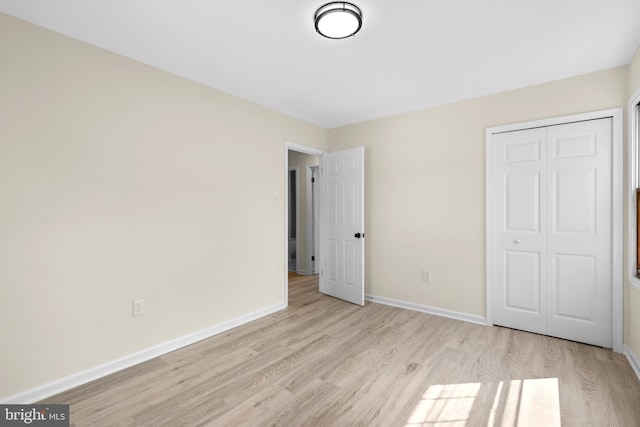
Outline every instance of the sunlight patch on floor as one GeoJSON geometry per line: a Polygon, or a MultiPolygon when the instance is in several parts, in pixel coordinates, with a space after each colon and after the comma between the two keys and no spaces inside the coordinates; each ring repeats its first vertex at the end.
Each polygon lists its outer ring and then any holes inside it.
{"type": "MultiPolygon", "coordinates": [[[[475,405],[485,404],[477,399],[483,388],[489,388],[483,392],[493,394],[492,405],[487,422],[487,427],[502,426],[541,426],[550,427],[561,426],[558,383],[558,378],[514,380],[508,382],[490,383],[486,384],[478,383],[435,385],[429,386],[406,423],[405,427],[447,426],[454,427],[466,426],[475,405]]],[[[484,413],[478,407],[475,412],[484,413]]]]}
{"type": "Polygon", "coordinates": [[[429,387],[416,407],[405,425],[406,426],[429,426],[433,425],[464,426],[467,420],[481,386],[481,383],[470,383],[468,384],[459,384],[433,385],[429,387]]]}

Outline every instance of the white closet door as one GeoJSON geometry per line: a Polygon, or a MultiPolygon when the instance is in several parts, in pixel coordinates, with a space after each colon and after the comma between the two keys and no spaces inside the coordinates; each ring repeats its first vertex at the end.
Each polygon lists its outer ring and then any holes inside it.
{"type": "Polygon", "coordinates": [[[493,136],[494,174],[495,246],[494,320],[495,324],[607,347],[612,344],[612,120],[608,118],[498,134],[493,136]]]}
{"type": "Polygon", "coordinates": [[[548,187],[549,200],[548,221],[549,226],[547,263],[548,267],[548,334],[559,337],[606,347],[612,346],[612,157],[612,118],[549,127],[547,131],[548,187]]]}
{"type": "Polygon", "coordinates": [[[497,134],[493,136],[494,151],[495,215],[495,253],[493,258],[495,262],[496,281],[494,285],[494,324],[501,325],[543,334],[546,333],[546,279],[546,235],[547,231],[546,218],[546,131],[541,128],[497,134]]]}

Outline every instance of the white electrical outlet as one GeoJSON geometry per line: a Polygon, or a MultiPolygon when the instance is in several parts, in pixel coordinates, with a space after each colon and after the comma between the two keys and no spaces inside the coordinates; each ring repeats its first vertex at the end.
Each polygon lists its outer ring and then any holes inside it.
{"type": "Polygon", "coordinates": [[[144,314],[144,300],[134,300],[132,306],[133,304],[133,316],[140,316],[144,314]]]}
{"type": "Polygon", "coordinates": [[[426,282],[430,282],[431,280],[431,274],[429,271],[423,270],[422,273],[422,281],[426,282]]]}

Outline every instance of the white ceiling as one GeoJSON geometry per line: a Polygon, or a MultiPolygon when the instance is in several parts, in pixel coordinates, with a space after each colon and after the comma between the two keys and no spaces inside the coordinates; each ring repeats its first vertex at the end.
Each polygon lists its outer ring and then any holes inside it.
{"type": "Polygon", "coordinates": [[[354,37],[343,40],[324,39],[314,32],[313,19],[315,9],[327,2],[320,0],[0,0],[0,11],[304,120],[328,128],[406,112],[628,64],[640,42],[640,0],[351,0],[363,10],[363,29],[354,37]]]}

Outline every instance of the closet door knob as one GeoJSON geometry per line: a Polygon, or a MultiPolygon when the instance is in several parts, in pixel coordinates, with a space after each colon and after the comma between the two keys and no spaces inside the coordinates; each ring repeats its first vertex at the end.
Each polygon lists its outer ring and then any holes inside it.
{"type": "Polygon", "coordinates": [[[521,239],[517,239],[513,242],[516,244],[518,244],[522,243],[521,239]]]}

